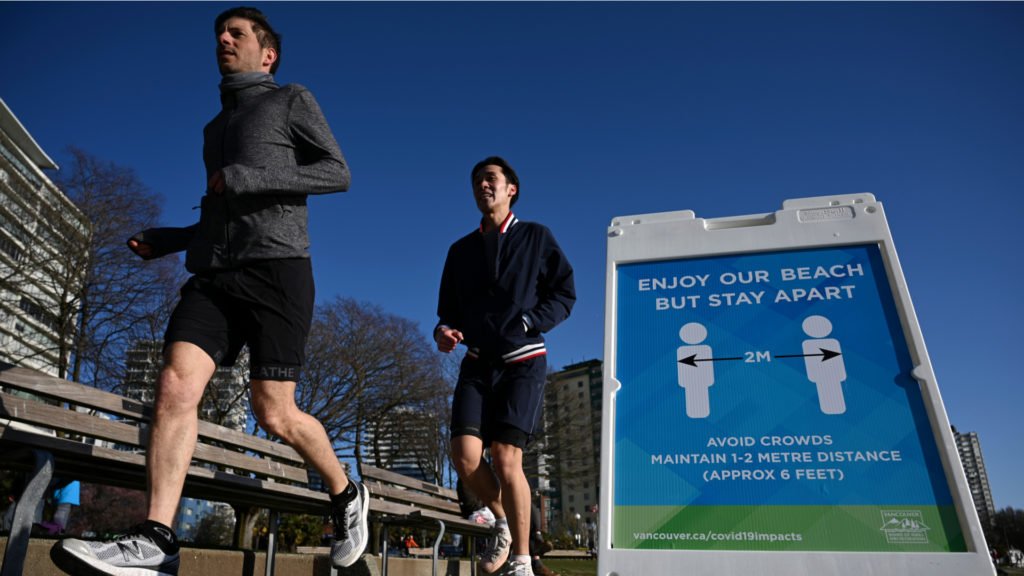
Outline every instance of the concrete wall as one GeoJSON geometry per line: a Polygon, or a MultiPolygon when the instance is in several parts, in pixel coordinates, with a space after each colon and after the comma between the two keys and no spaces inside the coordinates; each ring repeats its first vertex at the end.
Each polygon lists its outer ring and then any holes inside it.
{"type": "MultiPolygon", "coordinates": [[[[205,575],[228,576],[263,576],[265,572],[265,554],[260,552],[182,548],[179,576],[205,575]]],[[[275,564],[275,576],[331,576],[331,567],[327,556],[322,555],[277,553],[275,564]]],[[[65,576],[51,561],[49,551],[55,540],[32,538],[23,570],[24,576],[65,576]]],[[[431,576],[431,559],[391,557],[388,566],[388,576],[431,576]]],[[[338,576],[381,576],[381,557],[368,554],[350,568],[338,571],[338,576]]],[[[470,576],[469,560],[442,560],[438,559],[438,575],[453,576],[470,576]]],[[[0,559],[2,559],[7,540],[4,536],[0,541],[0,559]]]]}

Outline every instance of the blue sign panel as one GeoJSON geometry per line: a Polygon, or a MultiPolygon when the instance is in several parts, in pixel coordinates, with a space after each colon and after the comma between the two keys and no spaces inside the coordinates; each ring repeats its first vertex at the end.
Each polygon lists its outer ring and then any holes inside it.
{"type": "Polygon", "coordinates": [[[622,385],[616,396],[614,484],[615,548],[724,548],[746,550],[962,551],[964,542],[920,390],[877,244],[620,264],[616,270],[616,378],[622,385]]]}

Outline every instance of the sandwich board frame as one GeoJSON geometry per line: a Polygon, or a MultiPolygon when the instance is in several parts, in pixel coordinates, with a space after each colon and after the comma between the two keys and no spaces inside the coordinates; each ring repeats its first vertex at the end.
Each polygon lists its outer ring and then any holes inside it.
{"type": "Polygon", "coordinates": [[[866,193],[787,200],[775,213],[711,219],[697,218],[691,210],[614,218],[608,230],[598,575],[605,576],[661,574],[753,575],[892,574],[929,576],[995,574],[881,203],[866,193]]]}

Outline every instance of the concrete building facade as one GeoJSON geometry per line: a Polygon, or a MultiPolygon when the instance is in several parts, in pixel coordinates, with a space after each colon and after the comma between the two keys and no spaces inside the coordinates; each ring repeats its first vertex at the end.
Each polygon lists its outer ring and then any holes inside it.
{"type": "MultiPolygon", "coordinates": [[[[597,359],[570,365],[549,375],[545,399],[544,436],[546,460],[539,462],[547,474],[547,492],[552,530],[563,529],[581,536],[581,544],[588,537],[587,528],[597,522],[600,485],[600,445],[602,412],[603,362],[597,359]]],[[[536,472],[539,478],[542,471],[539,466],[536,472]]]]}
{"type": "Polygon", "coordinates": [[[0,99],[0,360],[59,376],[58,366],[67,364],[73,339],[77,305],[74,294],[84,280],[89,223],[86,217],[49,178],[43,170],[57,170],[57,164],[44,152],[2,99],[0,99]]]}
{"type": "Polygon", "coordinates": [[[986,469],[977,433],[973,432],[960,433],[955,426],[952,428],[960,458],[977,512],[982,526],[993,526],[996,511],[989,483],[986,469]]]}

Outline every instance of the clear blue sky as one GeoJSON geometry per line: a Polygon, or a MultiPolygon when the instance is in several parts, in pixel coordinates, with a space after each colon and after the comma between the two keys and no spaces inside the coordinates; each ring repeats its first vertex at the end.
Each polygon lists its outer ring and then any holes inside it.
{"type": "MultiPolygon", "coordinates": [[[[949,416],[958,429],[979,432],[997,507],[1024,507],[1024,451],[1021,447],[1024,397],[1020,358],[1024,160],[1024,4],[1018,3],[527,3],[297,3],[260,5],[285,36],[278,81],[305,83],[317,97],[353,169],[351,192],[311,199],[313,255],[320,301],[344,294],[418,321],[425,332],[433,326],[438,281],[447,246],[477,223],[466,174],[475,161],[498,152],[516,166],[523,183],[517,215],[550,225],[575,266],[579,301],[572,317],[549,337],[553,367],[602,356],[606,226],[614,216],[686,209],[706,218],[772,212],[787,198],[870,191],[883,202],[949,416]]],[[[211,19],[229,3],[34,3],[2,2],[0,8],[1,95],[42,147],[61,164],[69,144],[136,170],[146,185],[164,196],[167,225],[190,225],[205,184],[200,154],[202,127],[219,109],[211,19]]]]}

